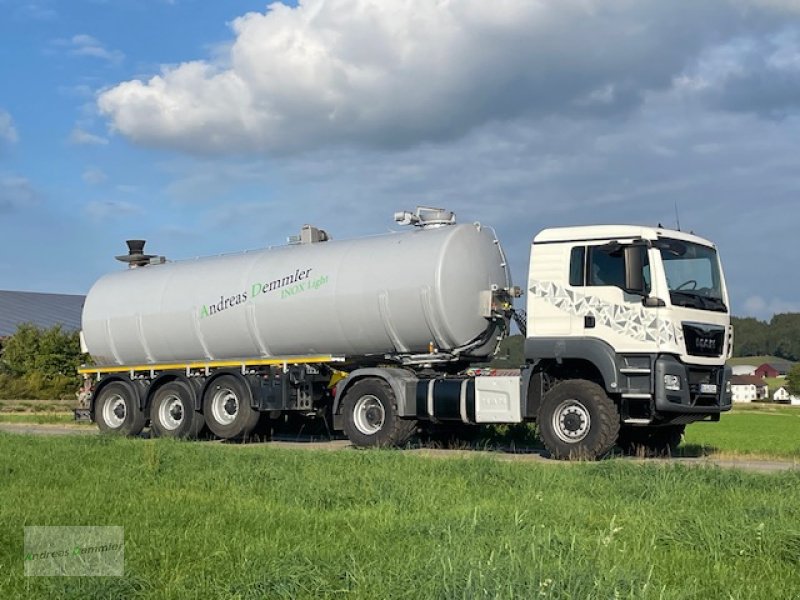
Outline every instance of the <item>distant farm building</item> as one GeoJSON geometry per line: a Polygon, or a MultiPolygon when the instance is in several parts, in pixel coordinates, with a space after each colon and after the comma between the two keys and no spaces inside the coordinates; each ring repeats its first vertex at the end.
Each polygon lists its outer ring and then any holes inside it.
{"type": "Polygon", "coordinates": [[[65,330],[72,331],[80,330],[82,309],[85,297],[80,295],[70,295],[28,292],[6,291],[0,290],[0,339],[13,335],[20,324],[31,323],[42,328],[49,328],[60,324],[65,330]]]}
{"type": "Polygon", "coordinates": [[[790,367],[790,363],[780,363],[774,362],[772,363],[766,363],[758,367],[755,372],[755,375],[761,378],[771,378],[786,377],[790,367]]]}
{"type": "Polygon", "coordinates": [[[784,386],[779,388],[774,392],[773,396],[773,400],[777,403],[782,403],[800,406],[800,397],[791,394],[788,389],[784,386]]]}
{"type": "Polygon", "coordinates": [[[736,365],[732,367],[733,375],[740,376],[752,376],[756,375],[757,366],[751,365],[736,365]]]}
{"type": "Polygon", "coordinates": [[[731,382],[734,403],[747,403],[764,401],[769,398],[769,392],[767,383],[762,378],[755,376],[733,376],[731,382]]]}

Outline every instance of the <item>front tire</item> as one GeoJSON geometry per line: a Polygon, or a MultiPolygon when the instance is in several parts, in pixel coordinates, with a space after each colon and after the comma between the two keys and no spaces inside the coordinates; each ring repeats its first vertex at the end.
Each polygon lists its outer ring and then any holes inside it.
{"type": "Polygon", "coordinates": [[[403,446],[416,431],[417,421],[402,419],[398,416],[395,396],[388,383],[381,379],[371,378],[356,382],[346,392],[343,401],[344,431],[349,440],[357,447],[393,447],[403,446]]]}
{"type": "Polygon", "coordinates": [[[104,387],[97,398],[95,404],[95,421],[102,433],[125,436],[135,436],[141,433],[146,423],[146,414],[139,408],[138,399],[128,386],[120,382],[114,382],[104,387]]]}
{"type": "Polygon", "coordinates": [[[241,378],[231,375],[223,375],[213,381],[204,393],[203,404],[203,412],[206,423],[213,434],[222,439],[237,439],[246,438],[252,433],[259,421],[260,412],[250,406],[250,395],[246,384],[241,378]]]}
{"type": "Polygon", "coordinates": [[[163,385],[154,393],[150,408],[151,432],[158,437],[185,439],[193,439],[197,438],[205,423],[202,414],[195,410],[192,396],[189,389],[185,383],[175,381],[163,385]]]}
{"type": "Polygon", "coordinates": [[[537,421],[541,439],[553,458],[560,460],[596,460],[603,457],[613,448],[618,436],[620,424],[617,407],[600,386],[592,382],[583,380],[569,380],[558,384],[545,395],[539,410],[537,421]]]}

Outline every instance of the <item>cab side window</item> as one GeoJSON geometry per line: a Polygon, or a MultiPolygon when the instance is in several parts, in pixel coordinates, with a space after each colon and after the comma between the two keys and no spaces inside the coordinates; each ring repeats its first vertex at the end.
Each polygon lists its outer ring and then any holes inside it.
{"type": "Polygon", "coordinates": [[[585,286],[586,254],[586,247],[581,246],[579,247],[574,247],[571,252],[570,267],[569,282],[570,286],[577,287],[585,286]]]}
{"type": "Polygon", "coordinates": [[[625,265],[624,254],[621,252],[610,253],[599,247],[590,248],[587,274],[588,286],[612,286],[621,288],[625,288],[625,265]]]}

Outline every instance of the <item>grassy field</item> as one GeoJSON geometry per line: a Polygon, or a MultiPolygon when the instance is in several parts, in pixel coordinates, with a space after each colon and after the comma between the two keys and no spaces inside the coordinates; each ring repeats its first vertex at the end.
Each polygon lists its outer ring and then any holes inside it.
{"type": "Polygon", "coordinates": [[[723,415],[720,423],[707,423],[695,424],[688,427],[682,451],[689,453],[762,456],[768,458],[783,458],[800,459],[800,408],[775,405],[746,405],[741,407],[737,406],[731,413],[723,415]]]}
{"type": "Polygon", "coordinates": [[[106,438],[47,438],[0,434],[0,571],[0,598],[369,598],[794,598],[800,595],[800,474],[748,475],[739,472],[612,461],[596,464],[550,464],[508,463],[479,457],[436,460],[390,451],[291,451],[268,447],[106,438]],[[125,576],[121,578],[24,578],[23,573],[23,525],[119,525],[125,528],[125,576]]]}
{"type": "MultiPolygon", "coordinates": [[[[76,424],[73,413],[58,413],[39,412],[35,413],[0,413],[0,423],[14,423],[37,424],[76,424]]],[[[90,423],[78,423],[81,425],[94,425],[90,423]]]]}
{"type": "Polygon", "coordinates": [[[72,409],[76,406],[76,400],[0,400],[0,416],[4,413],[54,413],[58,412],[65,413],[71,413],[72,409]]]}

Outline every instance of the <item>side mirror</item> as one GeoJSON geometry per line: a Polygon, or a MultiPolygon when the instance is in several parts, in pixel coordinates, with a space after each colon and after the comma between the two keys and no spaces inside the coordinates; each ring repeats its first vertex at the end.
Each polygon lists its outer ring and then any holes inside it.
{"type": "Polygon", "coordinates": [[[624,247],[625,271],[625,291],[629,293],[643,296],[647,295],[643,271],[644,267],[643,252],[646,250],[640,245],[634,245],[624,247]]]}

